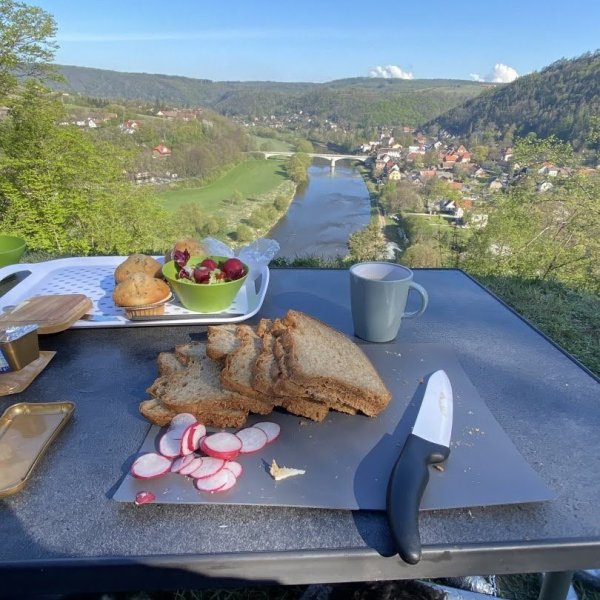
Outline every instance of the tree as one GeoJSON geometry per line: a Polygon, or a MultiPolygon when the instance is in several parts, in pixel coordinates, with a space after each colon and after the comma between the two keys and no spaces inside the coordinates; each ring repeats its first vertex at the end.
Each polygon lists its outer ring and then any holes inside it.
{"type": "Polygon", "coordinates": [[[388,213],[392,214],[403,211],[414,212],[420,212],[424,207],[423,201],[413,184],[407,181],[402,180],[397,182],[390,182],[386,183],[381,193],[381,201],[388,213]]]}
{"type": "MultiPolygon", "coordinates": [[[[508,192],[495,199],[492,204],[487,227],[476,232],[467,245],[465,267],[478,273],[515,276],[534,279],[553,279],[596,292],[600,291],[600,268],[597,257],[600,253],[600,178],[576,176],[556,179],[553,190],[542,194],[535,191],[535,174],[521,179],[509,188],[508,192]]],[[[571,149],[555,138],[539,139],[529,136],[514,146],[523,164],[533,166],[544,160],[551,160],[557,164],[569,163],[572,155],[571,149]]]]}
{"type": "Polygon", "coordinates": [[[314,152],[314,150],[313,146],[311,142],[307,140],[299,140],[296,145],[296,151],[300,153],[309,154],[314,152]]]}
{"type": "Polygon", "coordinates": [[[471,151],[471,155],[474,162],[480,165],[487,161],[489,157],[490,150],[489,146],[479,144],[474,146],[471,151]]]}
{"type": "Polygon", "coordinates": [[[378,260],[384,255],[386,248],[386,243],[383,237],[376,221],[371,221],[366,227],[352,234],[349,238],[348,244],[350,257],[353,261],[378,260]]]}
{"type": "Polygon", "coordinates": [[[57,45],[52,39],[56,33],[56,26],[52,16],[41,9],[11,0],[0,0],[0,96],[6,96],[16,89],[18,82],[18,76],[42,78],[53,73],[53,69],[50,64],[53,59],[57,45]]]}
{"type": "Polygon", "coordinates": [[[117,254],[164,249],[173,238],[173,224],[167,214],[145,188],[134,188],[122,173],[131,158],[116,147],[104,143],[96,145],[91,137],[75,127],[61,127],[55,123],[63,108],[45,89],[30,80],[14,104],[11,115],[0,124],[0,225],[3,230],[26,238],[29,249],[55,254],[117,254]]]}

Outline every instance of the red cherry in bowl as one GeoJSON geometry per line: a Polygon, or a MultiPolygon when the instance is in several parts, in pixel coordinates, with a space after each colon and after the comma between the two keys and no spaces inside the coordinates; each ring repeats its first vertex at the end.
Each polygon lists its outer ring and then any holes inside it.
{"type": "Polygon", "coordinates": [[[231,280],[235,280],[239,279],[244,276],[245,272],[244,265],[239,259],[235,258],[229,258],[222,264],[221,269],[225,274],[227,278],[231,280]]]}
{"type": "Polygon", "coordinates": [[[211,271],[212,271],[218,268],[218,266],[217,262],[210,258],[205,258],[199,265],[205,267],[211,271]]]}
{"type": "Polygon", "coordinates": [[[205,282],[205,284],[209,283],[210,277],[210,270],[203,266],[199,266],[194,269],[193,275],[195,282],[200,284],[205,282]]]}

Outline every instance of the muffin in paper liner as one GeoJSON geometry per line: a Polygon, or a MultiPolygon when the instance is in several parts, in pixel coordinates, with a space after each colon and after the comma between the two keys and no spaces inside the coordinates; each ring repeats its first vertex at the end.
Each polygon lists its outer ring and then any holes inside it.
{"type": "Polygon", "coordinates": [[[134,306],[122,306],[125,312],[127,318],[162,315],[165,311],[165,304],[173,298],[172,292],[161,301],[150,304],[134,306]]]}

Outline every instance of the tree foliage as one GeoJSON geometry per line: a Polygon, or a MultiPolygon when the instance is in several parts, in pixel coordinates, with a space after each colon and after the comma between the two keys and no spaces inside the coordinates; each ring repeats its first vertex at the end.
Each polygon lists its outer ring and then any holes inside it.
{"type": "Polygon", "coordinates": [[[52,39],[56,33],[56,26],[52,16],[39,8],[11,0],[0,0],[0,96],[8,96],[18,85],[18,76],[22,76],[39,78],[52,73],[53,69],[49,63],[53,60],[57,45],[52,39]]]}
{"type": "Polygon", "coordinates": [[[592,117],[600,114],[600,51],[595,51],[572,60],[559,60],[541,71],[520,77],[512,83],[502,86],[469,100],[437,118],[431,123],[455,135],[469,137],[477,143],[489,141],[509,146],[515,137],[523,137],[532,132],[543,138],[555,135],[558,139],[570,142],[577,150],[585,147],[592,117]]]}
{"type": "Polygon", "coordinates": [[[44,89],[31,80],[25,87],[21,96],[16,99],[10,115],[0,126],[0,224],[3,230],[24,237],[30,249],[56,254],[117,254],[165,248],[173,234],[169,218],[145,189],[133,188],[122,172],[129,158],[116,147],[104,143],[98,144],[76,128],[56,125],[62,107],[44,89]]]}
{"type": "Polygon", "coordinates": [[[557,164],[568,164],[572,151],[552,138],[539,140],[529,137],[516,144],[522,158],[529,160],[530,173],[512,185],[506,194],[500,194],[493,201],[487,227],[476,232],[470,240],[464,265],[468,269],[481,274],[518,276],[524,278],[560,281],[580,288],[598,292],[600,288],[600,180],[598,175],[586,177],[571,173],[567,176],[555,178],[553,189],[543,194],[536,190],[537,170],[541,161],[546,159],[549,151],[557,164]]]}
{"type": "Polygon", "coordinates": [[[385,252],[386,248],[386,244],[379,227],[377,221],[371,221],[367,226],[351,235],[348,242],[350,260],[356,261],[375,260],[381,259],[385,252]]]}

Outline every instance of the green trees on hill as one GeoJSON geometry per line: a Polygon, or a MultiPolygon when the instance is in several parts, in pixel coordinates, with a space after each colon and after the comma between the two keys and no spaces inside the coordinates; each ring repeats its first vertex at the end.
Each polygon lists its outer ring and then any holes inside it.
{"type": "Polygon", "coordinates": [[[592,118],[600,113],[600,50],[572,60],[563,59],[536,73],[524,76],[509,84],[480,95],[438,117],[433,124],[453,134],[467,137],[479,144],[486,141],[509,145],[518,137],[523,137],[532,131],[543,138],[553,135],[572,144],[575,149],[580,150],[586,146],[592,118]]]}
{"type": "Polygon", "coordinates": [[[152,197],[140,189],[134,189],[122,172],[130,157],[119,152],[117,147],[107,144],[98,144],[74,127],[56,125],[62,107],[38,84],[30,82],[13,105],[10,117],[0,124],[0,204],[2,208],[0,222],[1,229],[26,238],[29,249],[55,254],[87,254],[128,253],[136,250],[145,251],[165,247],[172,234],[168,218],[152,197]]]}

